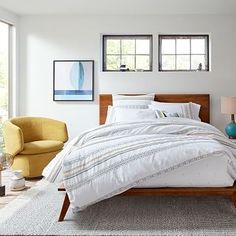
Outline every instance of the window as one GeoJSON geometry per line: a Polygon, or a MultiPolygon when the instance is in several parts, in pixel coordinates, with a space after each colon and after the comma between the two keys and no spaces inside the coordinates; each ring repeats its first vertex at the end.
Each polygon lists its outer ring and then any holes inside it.
{"type": "Polygon", "coordinates": [[[152,71],[152,35],[103,35],[103,71],[152,71]]]}
{"type": "Polygon", "coordinates": [[[209,71],[209,35],[159,35],[159,71],[209,71]]]}
{"type": "Polygon", "coordinates": [[[8,118],[9,110],[9,81],[9,47],[10,25],[6,23],[0,21],[0,155],[4,150],[4,146],[2,128],[2,122],[8,118]]]}
{"type": "Polygon", "coordinates": [[[2,118],[3,120],[8,118],[8,90],[9,70],[9,24],[0,21],[0,119],[2,118]]]}

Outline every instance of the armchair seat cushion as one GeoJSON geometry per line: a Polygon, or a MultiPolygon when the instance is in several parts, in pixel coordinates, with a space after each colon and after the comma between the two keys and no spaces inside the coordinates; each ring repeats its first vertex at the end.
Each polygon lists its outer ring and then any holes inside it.
{"type": "Polygon", "coordinates": [[[30,155],[33,154],[39,154],[43,153],[54,152],[59,150],[63,148],[64,143],[60,141],[50,140],[42,140],[40,141],[34,141],[25,143],[24,146],[23,150],[19,153],[22,154],[30,155]]]}

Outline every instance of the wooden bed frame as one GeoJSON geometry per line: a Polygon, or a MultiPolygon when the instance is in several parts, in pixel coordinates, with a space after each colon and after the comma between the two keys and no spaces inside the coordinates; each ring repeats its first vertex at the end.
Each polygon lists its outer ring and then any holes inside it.
{"type": "MultiPolygon", "coordinates": [[[[227,196],[231,197],[234,205],[236,208],[236,181],[232,187],[190,187],[182,188],[184,187],[166,188],[133,188],[128,190],[119,195],[131,196],[131,195],[154,196],[158,195],[187,196],[207,196],[212,195],[217,196],[227,196]]],[[[196,103],[201,104],[200,117],[203,122],[210,123],[210,98],[209,94],[156,94],[155,97],[155,101],[166,102],[174,102],[178,103],[187,102],[192,102],[196,103]]],[[[99,119],[100,125],[105,123],[107,112],[108,105],[112,105],[112,94],[100,94],[99,109],[99,119]]],[[[68,209],[70,205],[69,199],[65,189],[63,185],[57,189],[61,191],[65,192],[65,196],[63,204],[60,215],[58,221],[63,221],[68,209]]],[[[129,94],[130,96],[139,94],[129,94]]]]}

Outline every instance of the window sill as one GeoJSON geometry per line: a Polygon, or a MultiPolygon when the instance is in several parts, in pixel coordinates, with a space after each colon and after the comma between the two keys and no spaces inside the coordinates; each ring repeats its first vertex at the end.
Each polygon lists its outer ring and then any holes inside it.
{"type": "Polygon", "coordinates": [[[212,72],[208,70],[206,71],[207,70],[203,71],[198,71],[192,70],[188,70],[184,71],[186,70],[181,70],[177,71],[171,70],[159,71],[159,70],[156,72],[161,73],[207,73],[212,72]]]}
{"type": "Polygon", "coordinates": [[[114,70],[104,70],[101,72],[108,73],[106,72],[111,72],[118,73],[116,72],[120,73],[118,72],[123,73],[137,73],[150,72],[154,72],[151,70],[130,70],[126,71],[114,70]]]}

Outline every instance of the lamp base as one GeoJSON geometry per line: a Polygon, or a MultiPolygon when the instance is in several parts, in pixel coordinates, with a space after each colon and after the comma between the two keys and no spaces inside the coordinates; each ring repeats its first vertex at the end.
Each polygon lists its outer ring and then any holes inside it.
{"type": "Polygon", "coordinates": [[[236,123],[232,122],[228,124],[225,129],[226,134],[228,135],[230,139],[236,139],[236,123]]]}
{"type": "Polygon", "coordinates": [[[0,186],[0,197],[5,196],[5,186],[0,186]]]}

